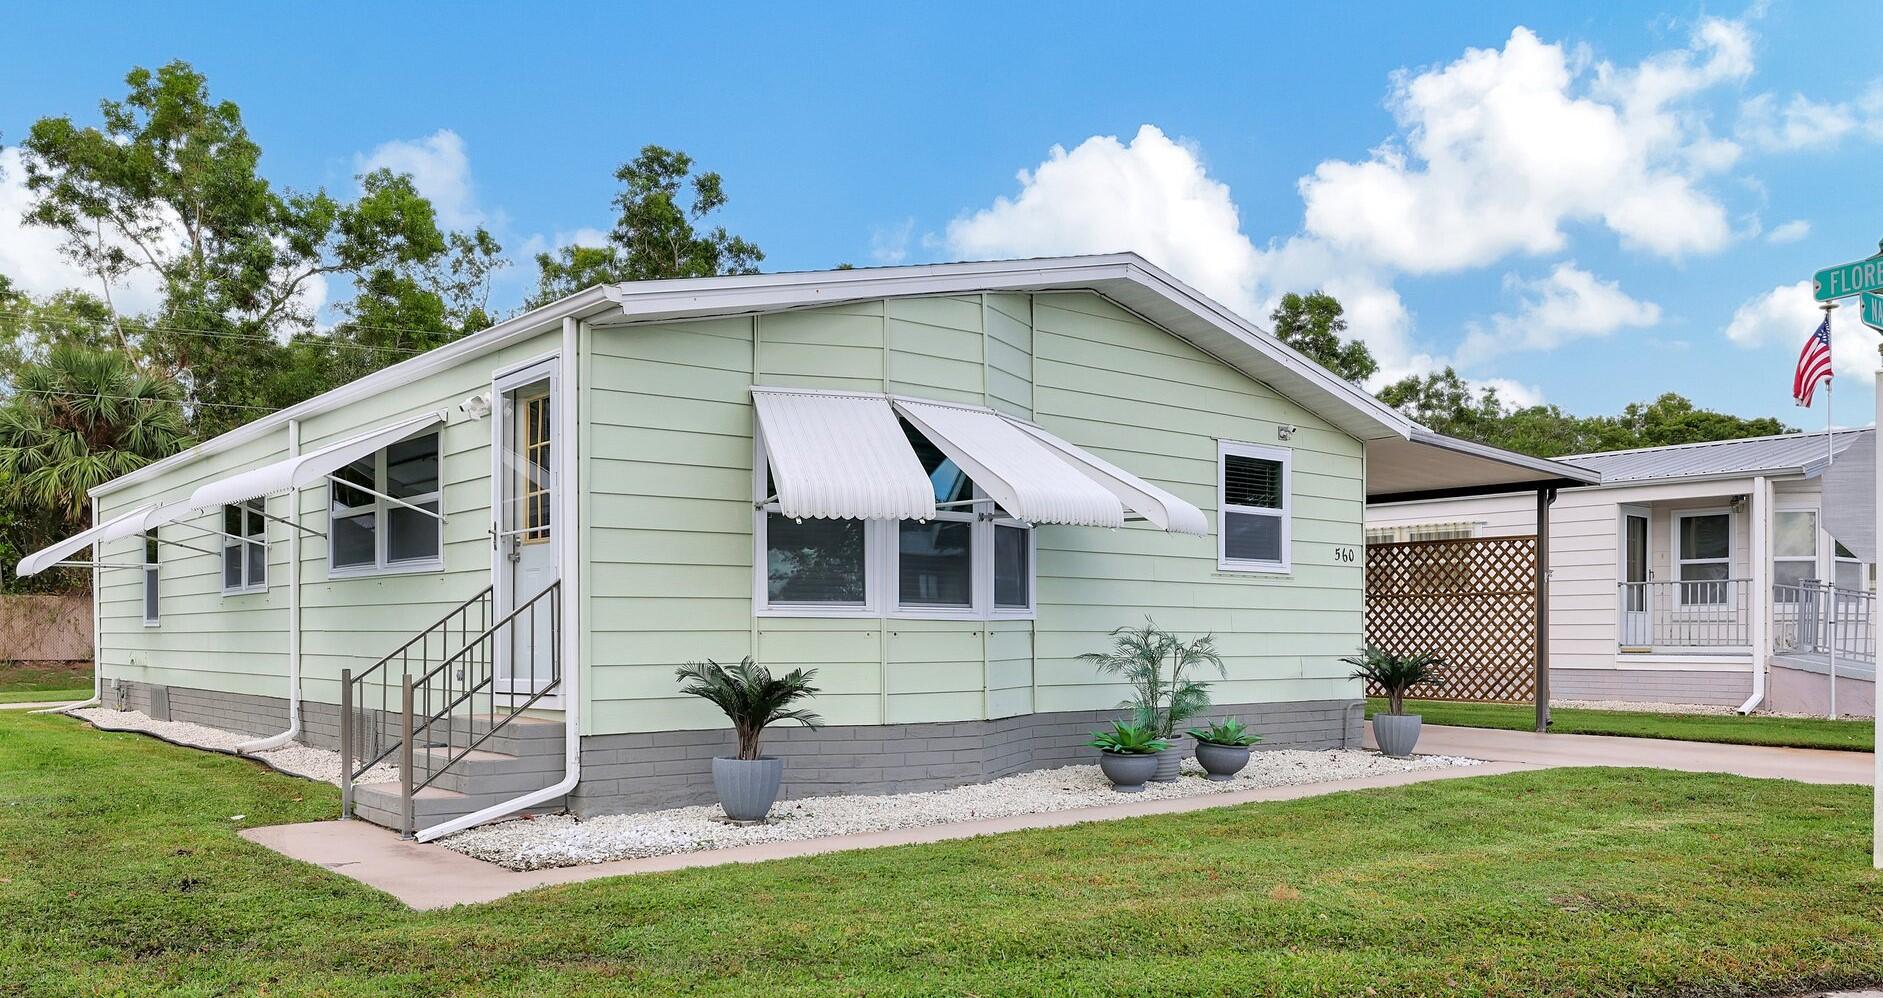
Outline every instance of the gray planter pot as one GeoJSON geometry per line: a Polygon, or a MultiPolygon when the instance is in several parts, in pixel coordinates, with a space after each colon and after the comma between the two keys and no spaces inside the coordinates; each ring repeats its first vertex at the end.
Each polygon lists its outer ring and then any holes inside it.
{"type": "Polygon", "coordinates": [[[1182,759],[1187,755],[1183,736],[1174,736],[1168,739],[1169,747],[1155,755],[1157,762],[1155,774],[1150,778],[1154,782],[1174,782],[1179,778],[1182,759]]]}
{"type": "Polygon", "coordinates": [[[1372,719],[1374,736],[1382,753],[1390,757],[1403,758],[1411,755],[1420,736],[1422,721],[1421,715],[1393,715],[1385,713],[1376,713],[1372,719]]]}
{"type": "Polygon", "coordinates": [[[1231,746],[1198,741],[1196,748],[1196,758],[1205,770],[1209,780],[1221,782],[1230,780],[1248,764],[1251,751],[1250,746],[1231,746]]]}
{"type": "Polygon", "coordinates": [[[712,761],[713,783],[726,817],[736,821],[758,821],[765,819],[778,796],[782,777],[783,759],[775,757],[765,757],[755,760],[744,760],[726,757],[715,757],[712,761]]]}
{"type": "Polygon", "coordinates": [[[1129,754],[1100,751],[1100,767],[1103,774],[1113,785],[1114,791],[1122,793],[1134,793],[1143,791],[1145,782],[1152,777],[1158,768],[1159,756],[1152,754],[1129,754]]]}

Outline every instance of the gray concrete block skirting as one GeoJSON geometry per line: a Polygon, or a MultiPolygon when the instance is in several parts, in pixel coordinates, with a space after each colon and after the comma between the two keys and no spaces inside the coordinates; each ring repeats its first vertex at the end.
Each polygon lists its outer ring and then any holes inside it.
{"type": "MultiPolygon", "coordinates": [[[[764,750],[786,760],[782,797],[923,792],[980,782],[1026,771],[1091,761],[1094,753],[1083,743],[1120,713],[1114,709],[1033,714],[986,720],[826,727],[813,732],[790,723],[766,731],[764,750]]],[[[567,801],[572,812],[581,816],[628,813],[715,802],[710,759],[735,750],[730,728],[584,736],[581,781],[567,801]]],[[[289,714],[286,699],[106,679],[105,707],[145,712],[166,708],[169,718],[260,736],[285,731],[289,714]]],[[[1362,702],[1356,698],[1282,703],[1221,705],[1210,710],[1210,719],[1235,715],[1264,738],[1258,748],[1321,749],[1362,747],[1362,702]]],[[[318,748],[338,749],[338,706],[304,701],[301,741],[318,748]]]]}

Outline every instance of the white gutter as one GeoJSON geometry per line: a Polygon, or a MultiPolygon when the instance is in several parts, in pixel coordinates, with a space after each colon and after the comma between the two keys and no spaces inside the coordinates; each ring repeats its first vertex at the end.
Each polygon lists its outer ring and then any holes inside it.
{"type": "Polygon", "coordinates": [[[1752,687],[1750,696],[1738,709],[1738,714],[1747,715],[1761,705],[1766,693],[1766,680],[1770,651],[1770,607],[1772,592],[1769,582],[1770,564],[1770,525],[1771,485],[1766,477],[1758,476],[1753,479],[1751,502],[1751,584],[1754,614],[1751,624],[1751,642],[1752,687]]]}
{"type": "MultiPolygon", "coordinates": [[[[303,532],[300,528],[300,489],[294,488],[288,491],[290,530],[289,598],[288,615],[288,676],[289,728],[275,735],[240,743],[235,748],[236,754],[247,754],[275,749],[294,741],[301,732],[301,650],[302,638],[301,615],[301,549],[303,532]]],[[[299,456],[301,423],[298,418],[287,421],[287,450],[290,457],[299,456]]]]}
{"type": "Polygon", "coordinates": [[[562,319],[562,340],[558,386],[563,399],[553,401],[555,472],[554,542],[558,548],[561,624],[559,654],[563,665],[561,681],[565,732],[565,775],[556,784],[415,832],[414,839],[423,843],[568,795],[580,781],[581,649],[582,622],[580,597],[578,441],[579,359],[579,324],[573,316],[562,319]]]}
{"type": "MultiPolygon", "coordinates": [[[[103,552],[94,547],[92,571],[92,590],[94,690],[91,699],[75,703],[31,710],[31,714],[64,713],[74,710],[102,705],[102,661],[100,641],[102,633],[100,613],[100,586],[103,567],[103,552]]],[[[97,527],[101,521],[97,499],[92,497],[92,526],[97,527]]],[[[140,554],[143,545],[140,541],[140,554]]]]}

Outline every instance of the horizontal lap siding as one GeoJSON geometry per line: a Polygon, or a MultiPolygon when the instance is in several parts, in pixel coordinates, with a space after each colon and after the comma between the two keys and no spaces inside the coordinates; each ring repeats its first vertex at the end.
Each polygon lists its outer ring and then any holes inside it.
{"type": "MultiPolygon", "coordinates": [[[[339,670],[366,668],[490,583],[490,439],[494,420],[471,421],[454,409],[463,398],[489,388],[493,372],[535,358],[558,347],[559,334],[549,333],[302,422],[302,453],[378,426],[445,408],[451,412],[441,438],[444,503],[444,571],[328,579],[326,538],[309,534],[302,540],[302,691],[307,700],[337,703],[339,670]]],[[[217,559],[167,545],[163,547],[161,627],[142,626],[141,581],[136,571],[110,571],[101,592],[101,659],[108,677],[180,687],[272,696],[283,696],[287,671],[290,527],[269,522],[269,588],[266,594],[222,596],[217,559]]],[[[288,456],[285,426],[264,439],[183,467],[153,480],[101,498],[106,518],[152,500],[182,499],[204,481],[288,456]]],[[[328,531],[328,490],[322,485],[298,492],[302,523],[324,534],[328,531]]],[[[110,560],[132,562],[142,557],[136,539],[114,544],[110,560]]],[[[192,540],[187,526],[170,526],[161,536],[214,548],[218,539],[192,540]]],[[[268,500],[271,514],[288,516],[290,498],[279,495],[268,500]]]]}
{"type": "Polygon", "coordinates": [[[1213,633],[1225,662],[1227,678],[1212,677],[1218,702],[1260,702],[1357,696],[1341,657],[1352,653],[1362,639],[1362,568],[1335,560],[1335,549],[1362,545],[1363,467],[1360,443],[1272,391],[1094,295],[1039,295],[1034,302],[1035,416],[1040,423],[1072,442],[1158,483],[1216,517],[1216,457],[1219,438],[1286,447],[1292,451],[1293,571],[1288,577],[1219,572],[1215,538],[1169,535],[1139,523],[1114,532],[1060,526],[1039,528],[1038,710],[1110,708],[1127,692],[1121,684],[1101,680],[1077,655],[1107,647],[1109,629],[1153,618],[1159,626],[1186,634],[1213,633]],[[1279,424],[1298,426],[1290,442],[1278,441],[1279,424]]]}
{"type": "Polygon", "coordinates": [[[1121,684],[1099,681],[1076,655],[1106,646],[1108,630],[1152,614],[1164,627],[1215,634],[1231,668],[1216,697],[1226,703],[1357,696],[1338,659],[1359,644],[1362,606],[1359,569],[1334,562],[1333,549],[1361,544],[1362,467],[1358,442],[1238,373],[1092,295],[992,294],[878,301],[760,316],[597,330],[593,341],[587,474],[591,732],[602,733],[720,727],[725,722],[711,704],[678,695],[673,669],[691,659],[735,660],[752,653],[773,669],[817,668],[816,710],[835,724],[904,723],[1006,717],[1038,711],[1112,707],[1125,693],[1121,684]],[[1294,424],[1294,574],[1286,579],[1217,574],[1213,538],[1178,538],[1139,526],[1116,531],[1050,526],[1039,530],[1038,622],[752,617],[752,384],[886,392],[988,405],[1029,418],[1210,510],[1215,506],[1216,437],[1273,443],[1278,423],[1294,424]]]}

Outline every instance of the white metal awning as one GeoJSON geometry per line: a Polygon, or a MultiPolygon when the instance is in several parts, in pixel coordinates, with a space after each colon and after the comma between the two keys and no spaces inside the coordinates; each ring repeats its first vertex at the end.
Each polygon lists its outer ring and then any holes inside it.
{"type": "MultiPolygon", "coordinates": [[[[145,522],[147,516],[160,507],[156,504],[149,504],[112,518],[26,556],[19,563],[16,570],[19,577],[30,577],[65,560],[80,550],[141,533],[147,528],[145,522]]],[[[100,560],[94,552],[94,561],[100,560]]]]}
{"type": "Polygon", "coordinates": [[[897,418],[905,418],[1009,514],[1027,522],[1117,527],[1133,511],[1164,530],[1197,534],[1208,533],[1207,520],[1198,508],[1023,420],[982,407],[877,394],[755,387],[752,391],[781,511],[792,516],[874,519],[928,519],[935,513],[934,489],[897,418]]]}
{"type": "Polygon", "coordinates": [[[986,409],[898,398],[894,407],[1008,513],[1023,521],[1118,528],[1124,524],[1125,510],[1119,498],[1074,468],[1000,414],[986,409]]]}
{"type": "Polygon", "coordinates": [[[1160,528],[1170,532],[1200,536],[1210,535],[1210,524],[1199,508],[1091,454],[1072,445],[1034,424],[1010,419],[1010,423],[1053,451],[1056,455],[1112,493],[1122,504],[1160,528]]]}
{"type": "Polygon", "coordinates": [[[935,512],[933,488],[909,444],[886,397],[802,390],[753,388],[752,393],[781,510],[786,516],[877,519],[931,519],[935,512]]]}
{"type": "Polygon", "coordinates": [[[188,499],[191,511],[201,513],[255,498],[321,483],[328,475],[385,447],[445,422],[445,412],[439,411],[372,430],[325,446],[310,452],[216,479],[197,488],[188,499]]]}

